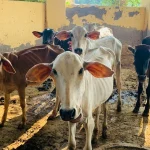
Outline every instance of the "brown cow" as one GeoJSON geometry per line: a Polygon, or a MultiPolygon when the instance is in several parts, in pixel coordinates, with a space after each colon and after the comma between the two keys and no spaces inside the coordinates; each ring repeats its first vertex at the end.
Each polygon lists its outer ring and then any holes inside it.
{"type": "Polygon", "coordinates": [[[39,63],[51,63],[57,56],[58,55],[64,51],[63,49],[58,46],[49,45],[40,45],[42,46],[37,46],[27,49],[14,53],[4,53],[1,57],[2,68],[0,72],[0,90],[4,91],[5,93],[4,112],[0,126],[3,127],[7,117],[8,108],[9,104],[10,97],[10,93],[14,91],[15,90],[17,90],[20,98],[20,103],[22,110],[22,122],[23,123],[19,124],[18,128],[23,128],[26,124],[26,113],[25,94],[25,89],[27,85],[25,77],[25,75],[30,68],[39,63]]]}

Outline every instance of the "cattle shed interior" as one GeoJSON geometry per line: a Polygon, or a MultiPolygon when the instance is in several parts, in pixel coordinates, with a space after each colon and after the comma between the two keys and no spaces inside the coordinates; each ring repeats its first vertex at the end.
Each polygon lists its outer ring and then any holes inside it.
{"type": "MultiPolygon", "coordinates": [[[[94,150],[150,150],[150,117],[143,117],[142,113],[144,109],[146,98],[146,89],[142,94],[142,105],[138,114],[131,113],[136,103],[137,97],[138,84],[137,75],[133,64],[134,60],[133,54],[128,49],[128,45],[134,47],[141,44],[144,37],[150,36],[150,0],[141,0],[141,4],[140,7],[109,6],[87,5],[78,5],[74,3],[74,0],[68,0],[66,4],[66,0],[48,0],[44,3],[13,0],[0,0],[0,53],[9,52],[17,52],[35,46],[40,46],[42,43],[42,37],[40,38],[35,37],[31,32],[36,31],[43,32],[43,30],[49,28],[59,32],[59,31],[66,30],[68,31],[72,29],[76,26],[82,26],[87,23],[94,23],[98,26],[105,26],[112,29],[114,36],[121,41],[122,45],[123,45],[121,59],[121,75],[122,91],[121,95],[122,101],[122,111],[118,113],[116,110],[117,98],[118,96],[117,91],[114,87],[114,91],[108,103],[108,135],[107,139],[102,139],[101,135],[98,142],[92,144],[94,150]]],[[[54,90],[55,85],[50,76],[49,81],[50,89],[42,90],[43,83],[35,86],[29,86],[26,88],[27,120],[27,124],[25,129],[19,130],[16,128],[20,121],[22,112],[20,106],[19,99],[17,91],[14,91],[11,95],[6,125],[2,128],[0,128],[0,149],[7,150],[11,150],[15,149],[20,150],[66,150],[68,139],[68,123],[61,120],[59,114],[54,120],[47,120],[55,104],[56,97],[53,97],[50,93],[54,90]]],[[[85,131],[83,128],[82,123],[78,123],[76,136],[77,150],[83,149],[85,141],[85,131]]],[[[2,117],[4,109],[4,93],[0,91],[0,121],[2,117]]],[[[102,134],[103,112],[100,115],[100,135],[102,134]]],[[[147,87],[148,80],[144,87],[147,87]]]]}

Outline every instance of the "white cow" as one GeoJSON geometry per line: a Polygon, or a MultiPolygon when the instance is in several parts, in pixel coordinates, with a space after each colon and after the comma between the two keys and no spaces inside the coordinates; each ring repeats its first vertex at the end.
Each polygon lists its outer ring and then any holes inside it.
{"type": "MultiPolygon", "coordinates": [[[[117,111],[120,112],[121,110],[121,59],[122,45],[120,41],[113,36],[106,36],[102,38],[99,38],[100,32],[96,31],[89,32],[88,33],[84,27],[76,26],[70,31],[61,31],[56,35],[58,39],[63,40],[65,40],[71,37],[72,45],[72,51],[78,54],[82,57],[86,59],[86,55],[93,49],[98,48],[101,46],[109,48],[114,52],[116,57],[115,64],[116,74],[116,78],[118,91],[119,97],[118,95],[117,111]]],[[[54,110],[55,112],[57,111],[55,110],[54,110]]]]}
{"type": "MultiPolygon", "coordinates": [[[[92,150],[92,146],[91,143],[94,126],[96,131],[98,131],[99,121],[99,114],[101,105],[104,104],[104,118],[103,129],[102,134],[103,132],[103,137],[106,137],[107,122],[106,117],[106,107],[105,103],[112,93],[113,89],[113,74],[112,67],[113,69],[115,55],[108,49],[102,47],[91,52],[92,57],[88,61],[84,61],[80,56],[74,53],[70,52],[65,52],[59,55],[52,64],[41,64],[37,65],[30,69],[26,75],[27,80],[31,82],[41,82],[44,80],[50,75],[53,77],[56,83],[57,95],[60,99],[61,104],[60,113],[61,118],[65,121],[68,121],[69,125],[68,149],[76,149],[75,131],[76,133],[76,123],[82,120],[86,131],[86,140],[84,150],[92,150]],[[95,126],[92,113],[95,109],[97,113],[96,116],[96,124],[95,126]]],[[[97,136],[96,132],[95,132],[94,138],[98,137],[97,136]]]]}

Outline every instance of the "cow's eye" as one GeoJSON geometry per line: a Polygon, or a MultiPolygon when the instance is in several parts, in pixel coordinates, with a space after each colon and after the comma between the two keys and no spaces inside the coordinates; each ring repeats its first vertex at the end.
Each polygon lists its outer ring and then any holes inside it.
{"type": "Polygon", "coordinates": [[[87,37],[87,34],[85,34],[85,37],[87,37]]]}
{"type": "Polygon", "coordinates": [[[54,75],[57,75],[57,72],[54,68],[53,71],[54,75]]]}
{"type": "Polygon", "coordinates": [[[73,37],[73,35],[74,34],[70,33],[70,37],[73,37]]]}
{"type": "Polygon", "coordinates": [[[79,75],[82,75],[84,70],[82,67],[79,71],[79,75]]]}

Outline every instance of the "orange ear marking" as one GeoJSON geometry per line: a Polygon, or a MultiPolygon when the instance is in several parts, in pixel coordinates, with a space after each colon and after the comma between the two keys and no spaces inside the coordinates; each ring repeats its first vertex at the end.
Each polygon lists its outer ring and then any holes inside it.
{"type": "Polygon", "coordinates": [[[38,38],[42,37],[42,33],[37,31],[33,31],[33,33],[32,31],[33,35],[37,37],[38,38]]]}
{"type": "Polygon", "coordinates": [[[16,72],[12,65],[10,61],[5,58],[3,58],[1,59],[2,63],[2,67],[6,72],[10,73],[15,74],[16,72]]]}
{"type": "Polygon", "coordinates": [[[91,31],[93,32],[89,32],[87,35],[87,37],[93,40],[95,40],[99,39],[100,33],[101,32],[95,31],[91,31]]]}
{"type": "Polygon", "coordinates": [[[70,32],[64,31],[60,31],[62,32],[59,32],[54,36],[60,40],[64,40],[62,41],[69,39],[70,37],[70,32]]]}
{"type": "Polygon", "coordinates": [[[87,70],[95,77],[99,78],[110,77],[113,75],[114,71],[111,70],[111,69],[104,65],[100,63],[96,62],[89,62],[86,64],[86,68],[85,66],[86,70],[87,70]]]}
{"type": "Polygon", "coordinates": [[[28,70],[28,72],[26,74],[26,80],[30,82],[35,82],[39,83],[42,82],[47,79],[47,78],[50,74],[52,69],[50,65],[51,64],[39,64],[32,67],[32,68],[28,70]]]}

